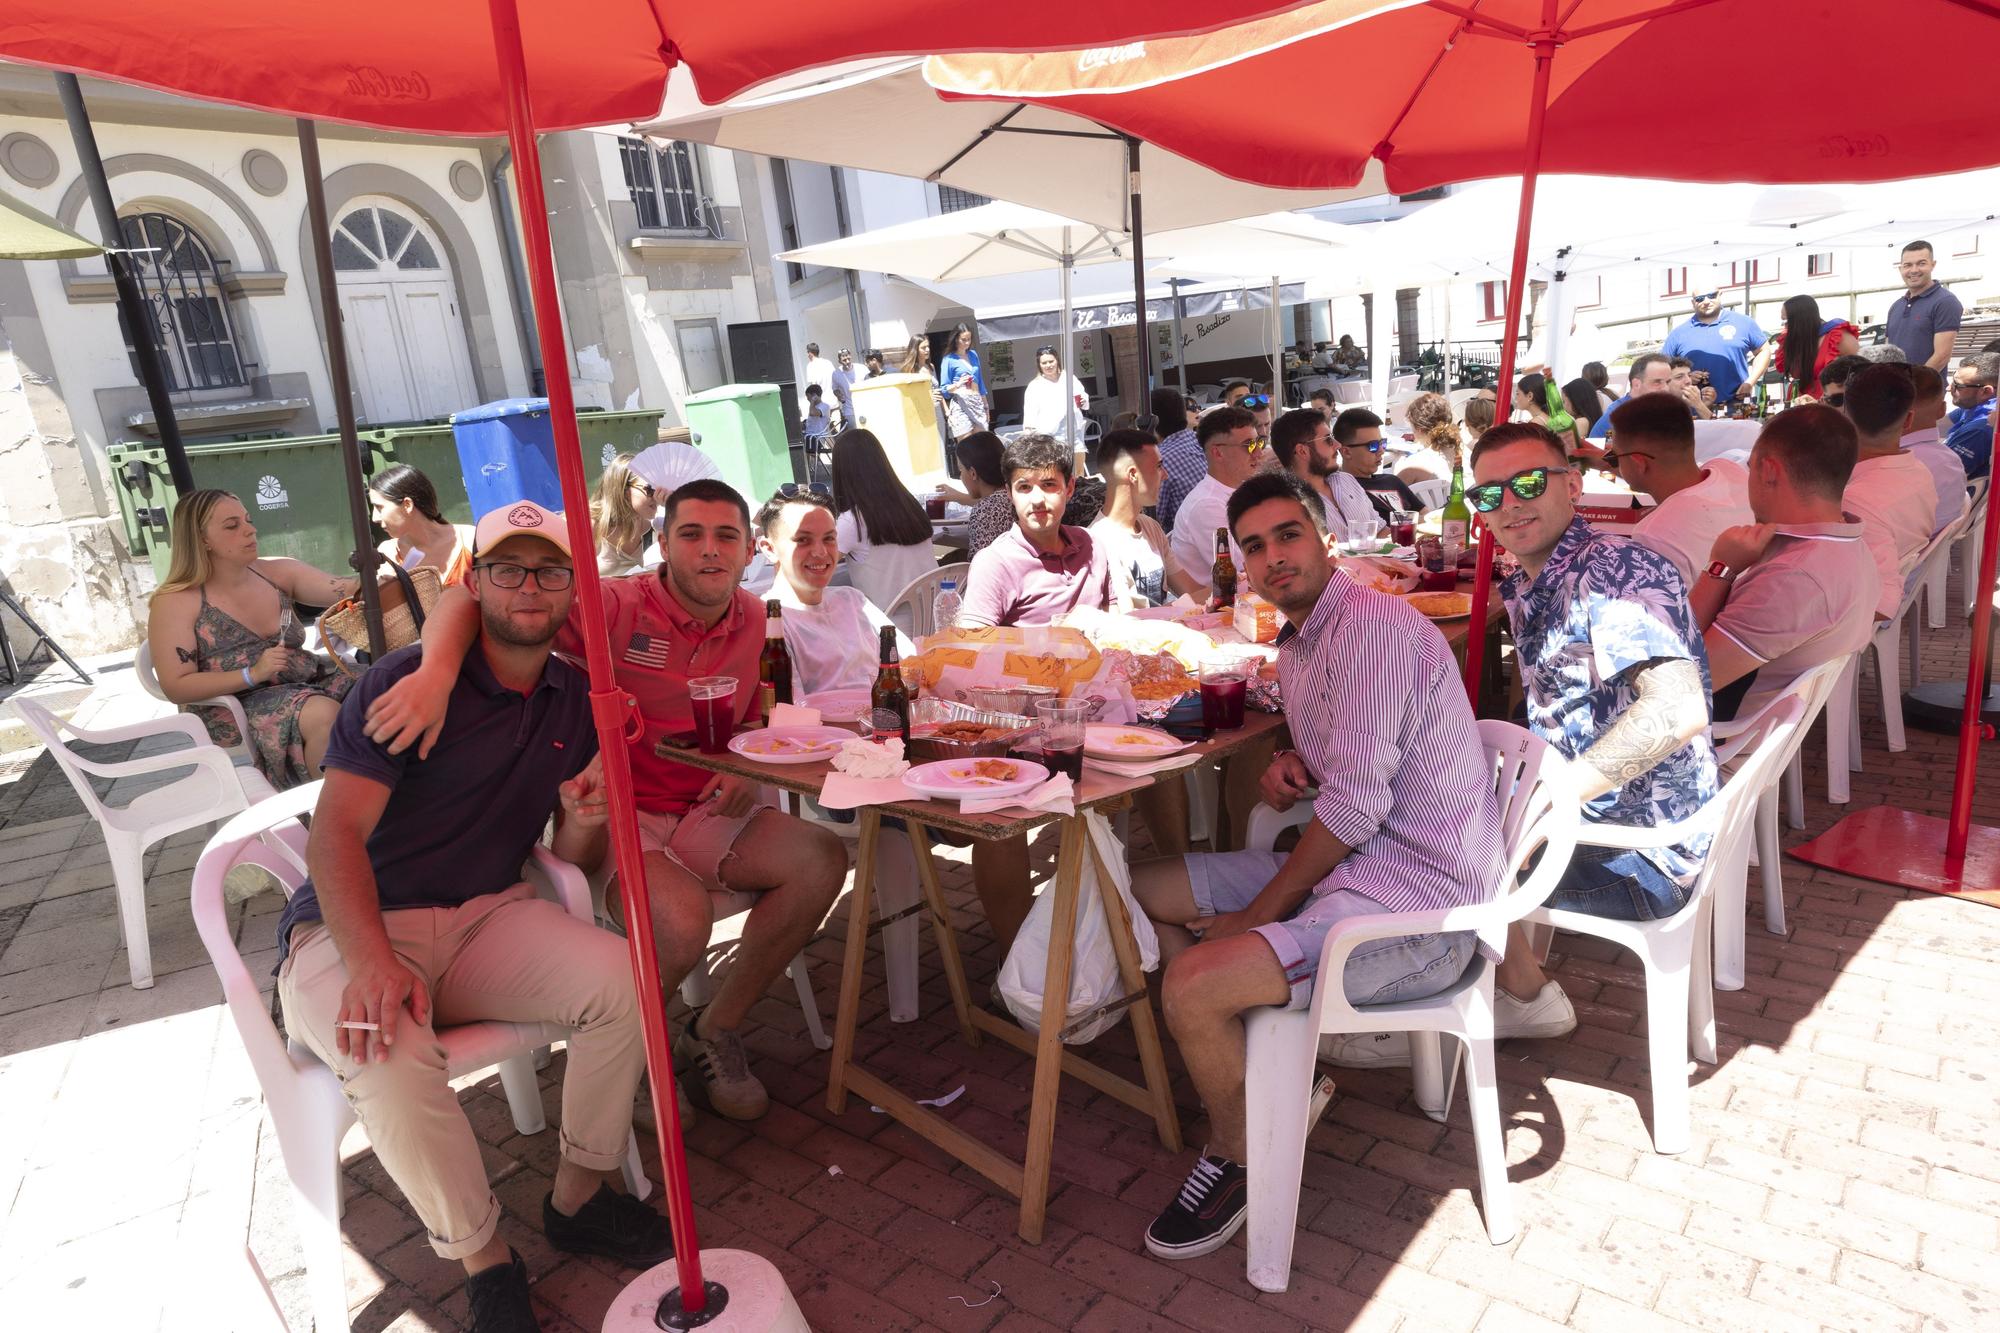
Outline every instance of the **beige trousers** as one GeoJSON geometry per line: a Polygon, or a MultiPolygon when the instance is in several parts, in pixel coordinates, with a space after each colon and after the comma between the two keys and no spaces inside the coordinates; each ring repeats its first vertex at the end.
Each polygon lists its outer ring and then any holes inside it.
{"type": "Polygon", "coordinates": [[[646,1062],[626,943],[518,884],[502,893],[480,896],[456,908],[392,910],[382,914],[393,950],[427,986],[432,1002],[431,1023],[416,1025],[405,1008],[387,1061],[363,1064],[337,1054],[334,1024],[349,975],[329,932],[317,923],[295,928],[278,986],[288,1029],[338,1074],[384,1168],[405,1194],[440,1257],[460,1260],[491,1241],[501,1209],[488,1184],[478,1141],[448,1080],[445,1052],[434,1030],[482,1020],[555,1023],[570,1028],[560,1131],[562,1156],[580,1167],[609,1172],[621,1165],[630,1132],[634,1099],[646,1062]]]}

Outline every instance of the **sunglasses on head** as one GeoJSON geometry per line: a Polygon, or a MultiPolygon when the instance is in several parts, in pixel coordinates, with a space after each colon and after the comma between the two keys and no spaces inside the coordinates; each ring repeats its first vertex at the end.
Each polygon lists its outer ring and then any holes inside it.
{"type": "Polygon", "coordinates": [[[1270,406],[1271,400],[1268,395],[1252,394],[1245,397],[1239,401],[1239,406],[1252,410],[1261,409],[1270,406]]]}
{"type": "Polygon", "coordinates": [[[793,483],[783,483],[778,489],[779,495],[785,499],[795,499],[811,495],[830,496],[830,488],[824,483],[793,483]]]}
{"type": "Polygon", "coordinates": [[[1522,471],[1501,482],[1488,483],[1467,488],[1465,498],[1476,511],[1483,513],[1494,512],[1500,508],[1505,490],[1511,489],[1518,498],[1524,501],[1536,500],[1546,492],[1551,475],[1567,473],[1570,468],[1541,466],[1522,471]]]}

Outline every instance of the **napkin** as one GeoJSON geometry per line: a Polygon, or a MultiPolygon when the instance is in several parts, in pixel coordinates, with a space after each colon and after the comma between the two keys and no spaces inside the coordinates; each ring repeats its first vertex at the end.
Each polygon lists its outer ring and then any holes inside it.
{"type": "Polygon", "coordinates": [[[811,727],[822,725],[822,716],[819,709],[777,702],[766,720],[767,726],[772,728],[811,727]]]}
{"type": "Polygon", "coordinates": [[[1152,760],[1124,761],[1104,760],[1086,754],[1085,765],[1089,768],[1120,776],[1137,778],[1191,766],[1201,761],[1202,755],[1190,752],[1180,752],[1152,760]]]}
{"type": "Polygon", "coordinates": [[[903,757],[903,743],[899,737],[879,743],[858,739],[843,742],[832,762],[833,771],[829,773],[817,801],[826,809],[850,809],[865,805],[876,805],[915,799],[902,782],[902,775],[911,767],[903,757]]]}
{"type": "Polygon", "coordinates": [[[1074,787],[1068,775],[1058,773],[1027,792],[1000,798],[961,798],[960,810],[963,814],[985,813],[1002,810],[1023,809],[1040,813],[1074,815],[1074,787]]]}
{"type": "Polygon", "coordinates": [[[817,802],[825,809],[852,809],[868,805],[881,805],[922,799],[912,794],[904,785],[900,776],[881,778],[860,778],[836,771],[828,774],[817,802]]]}

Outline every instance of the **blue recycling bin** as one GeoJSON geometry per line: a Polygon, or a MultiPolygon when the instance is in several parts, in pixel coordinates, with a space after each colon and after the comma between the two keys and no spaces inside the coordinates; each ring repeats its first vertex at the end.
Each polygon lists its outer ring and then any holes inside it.
{"type": "Polygon", "coordinates": [[[557,468],[551,413],[546,397],[503,399],[453,414],[450,422],[474,519],[522,500],[530,500],[552,511],[562,511],[563,503],[557,468]]]}

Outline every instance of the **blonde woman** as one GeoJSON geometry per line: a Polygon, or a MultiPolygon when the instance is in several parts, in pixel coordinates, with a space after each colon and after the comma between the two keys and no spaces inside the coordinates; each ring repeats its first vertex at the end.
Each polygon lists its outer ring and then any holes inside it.
{"type": "Polygon", "coordinates": [[[159,685],[170,700],[189,706],[221,746],[241,742],[228,712],[200,704],[223,694],[235,695],[246,713],[255,766],[280,790],[318,778],[328,736],[349,683],[330,660],[304,651],[305,628],[293,604],[330,605],[357,592],[358,578],[337,578],[290,557],[259,558],[257,532],[241,502],[226,490],[195,490],[179,500],[172,518],[170,569],[149,604],[148,640],[159,685]]]}
{"type": "Polygon", "coordinates": [[[1428,391],[1411,400],[1404,408],[1405,423],[1410,427],[1411,445],[1396,465],[1396,476],[1406,484],[1432,480],[1449,480],[1459,452],[1461,433],[1452,416],[1449,400],[1442,394],[1428,391]]]}
{"type": "Polygon", "coordinates": [[[591,509],[599,573],[609,577],[637,573],[647,567],[646,554],[654,536],[652,523],[658,502],[657,488],[632,471],[632,455],[618,453],[604,471],[591,509]]]}
{"type": "Polygon", "coordinates": [[[442,515],[434,486],[423,471],[398,463],[382,470],[369,481],[368,496],[374,523],[389,535],[377,549],[386,559],[406,569],[428,567],[438,571],[443,586],[461,583],[472,564],[473,528],[449,523],[442,515]]]}

